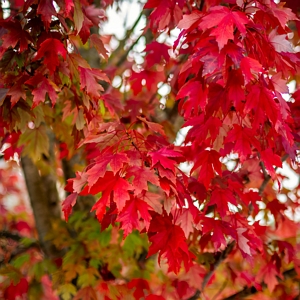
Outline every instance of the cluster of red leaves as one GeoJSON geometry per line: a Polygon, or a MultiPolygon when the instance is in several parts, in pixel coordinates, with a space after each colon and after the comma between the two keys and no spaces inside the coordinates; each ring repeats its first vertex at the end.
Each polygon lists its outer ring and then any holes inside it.
{"type": "MultiPolygon", "coordinates": [[[[216,251],[226,246],[229,240],[233,239],[244,258],[264,257],[266,268],[275,267],[266,242],[269,230],[255,222],[250,225],[248,218],[258,213],[257,201],[274,204],[277,209],[273,209],[277,229],[291,221],[282,212],[287,209],[287,204],[280,204],[277,199],[268,200],[259,189],[264,179],[259,170],[261,165],[273,179],[278,178],[273,168],[283,166],[280,158],[287,154],[295,160],[296,150],[295,137],[298,139],[289,105],[282,97],[282,93],[288,93],[286,82],[300,70],[300,58],[287,39],[287,22],[297,18],[290,10],[271,1],[266,3],[238,1],[238,5],[233,5],[228,0],[226,6],[216,5],[206,1],[205,7],[201,12],[195,7],[181,18],[184,4],[179,2],[174,7],[173,3],[148,1],[144,8],[154,8],[150,16],[150,27],[155,32],[171,25],[174,20],[182,19],[177,26],[182,30],[174,48],[180,45],[179,55],[188,55],[186,62],[182,65],[178,79],[178,90],[179,110],[185,119],[184,127],[192,126],[185,139],[185,146],[175,147],[168,143],[159,125],[140,118],[129,126],[120,122],[101,124],[85,137],[81,144],[93,143],[100,151],[97,157],[87,169],[69,182],[67,189],[72,194],[64,201],[63,208],[67,219],[77,195],[101,195],[94,208],[99,222],[120,222],[120,228],[124,230],[125,236],[134,229],[147,232],[151,243],[149,255],[157,253],[168,261],[170,271],[179,272],[182,261],[187,269],[192,265],[193,256],[187,248],[192,235],[200,237],[199,245],[203,250],[211,243],[216,251]],[[242,167],[230,172],[220,160],[232,153],[237,153],[242,167]],[[177,168],[182,161],[194,163],[189,177],[177,168]],[[252,185],[246,185],[255,164],[258,169],[255,180],[249,179],[252,185]]],[[[164,52],[154,60],[152,49],[159,46],[152,43],[146,47],[145,67],[138,73],[133,72],[130,79],[134,94],[139,94],[144,89],[140,81],[145,80],[149,92],[156,83],[163,80],[160,69],[148,69],[160,64],[162,56],[166,62],[169,58],[164,52]]],[[[276,266],[278,274],[282,264],[276,266]]],[[[270,291],[276,286],[269,284],[270,291]]]]}

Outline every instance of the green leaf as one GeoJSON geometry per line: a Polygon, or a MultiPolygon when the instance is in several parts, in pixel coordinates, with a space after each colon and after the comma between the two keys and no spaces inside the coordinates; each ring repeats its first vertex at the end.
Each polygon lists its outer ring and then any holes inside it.
{"type": "Polygon", "coordinates": [[[100,243],[103,247],[107,247],[109,245],[111,238],[111,230],[107,229],[103,231],[100,234],[99,239],[100,243]]]}
{"type": "Polygon", "coordinates": [[[61,285],[58,290],[59,295],[61,296],[63,300],[68,300],[72,299],[72,295],[73,297],[77,292],[76,287],[72,284],[63,284],[65,285],[61,285]]]}
{"type": "Polygon", "coordinates": [[[25,237],[21,239],[21,245],[23,245],[25,247],[29,247],[33,244],[37,242],[36,240],[31,238],[25,237]]]}
{"type": "Polygon", "coordinates": [[[44,120],[45,118],[44,112],[41,106],[36,106],[33,110],[33,112],[35,116],[34,123],[36,127],[39,127],[44,120]]]}
{"type": "Polygon", "coordinates": [[[63,265],[70,264],[76,263],[76,262],[80,257],[84,256],[84,250],[83,245],[79,244],[75,244],[71,246],[69,250],[63,258],[63,265]]]}
{"type": "Polygon", "coordinates": [[[102,264],[100,260],[95,258],[92,258],[89,262],[89,264],[90,266],[96,268],[94,269],[98,269],[101,265],[102,264]]]}
{"type": "Polygon", "coordinates": [[[43,259],[45,260],[36,263],[30,268],[29,273],[34,276],[37,281],[40,281],[42,276],[46,274],[50,274],[56,271],[56,267],[55,266],[50,260],[46,259],[43,259]]]}
{"type": "Polygon", "coordinates": [[[49,139],[47,135],[45,126],[41,125],[41,126],[33,128],[34,129],[27,128],[24,133],[22,133],[18,142],[18,146],[22,146],[23,145],[25,146],[23,152],[24,155],[27,155],[31,157],[35,162],[39,160],[42,154],[49,156],[49,139]]]}
{"type": "Polygon", "coordinates": [[[74,13],[74,24],[77,31],[77,33],[79,33],[82,27],[84,19],[84,15],[83,14],[81,5],[80,0],[75,0],[74,13]]]}
{"type": "Polygon", "coordinates": [[[86,122],[85,121],[83,113],[83,109],[82,108],[78,111],[78,115],[76,119],[76,128],[77,130],[81,130],[83,129],[86,122]]]}
{"type": "Polygon", "coordinates": [[[19,270],[13,266],[11,265],[6,265],[0,269],[0,275],[2,275],[6,276],[11,280],[12,280],[14,284],[17,284],[23,276],[19,270]]]}
{"type": "Polygon", "coordinates": [[[86,270],[86,271],[80,275],[79,276],[77,282],[77,284],[83,288],[83,287],[92,286],[95,284],[97,277],[99,277],[99,274],[96,268],[91,267],[87,269],[86,270]]]}
{"type": "Polygon", "coordinates": [[[12,263],[13,266],[19,269],[20,268],[24,265],[24,263],[28,262],[30,259],[30,255],[27,253],[20,255],[15,259],[14,260],[12,263]]]}
{"type": "Polygon", "coordinates": [[[140,234],[136,231],[134,231],[126,237],[123,248],[125,254],[129,257],[133,257],[134,255],[138,256],[141,253],[146,249],[147,251],[147,244],[145,243],[146,237],[145,235],[140,234]]]}

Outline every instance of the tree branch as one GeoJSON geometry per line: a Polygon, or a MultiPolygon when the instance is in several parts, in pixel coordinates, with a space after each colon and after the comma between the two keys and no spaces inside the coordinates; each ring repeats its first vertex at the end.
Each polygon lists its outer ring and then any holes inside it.
{"type": "MultiPolygon", "coordinates": [[[[223,300],[236,300],[247,297],[247,296],[256,294],[259,291],[253,286],[249,287],[246,287],[242,290],[232,295],[222,299],[223,300]]],[[[279,282],[283,282],[285,280],[290,279],[288,278],[293,278],[297,276],[297,273],[293,267],[292,269],[286,270],[283,274],[284,279],[282,280],[282,279],[277,277],[279,282]]],[[[264,288],[266,288],[266,284],[263,282],[262,281],[261,286],[264,288]]]]}
{"type": "MultiPolygon", "coordinates": [[[[261,196],[263,192],[271,178],[271,177],[272,176],[268,175],[263,162],[261,162],[260,165],[261,165],[264,176],[264,180],[261,185],[259,189],[259,193],[261,196]]],[[[284,162],[289,156],[290,155],[286,154],[282,157],[281,156],[281,161],[284,162]]],[[[276,166],[275,171],[277,168],[276,166]]]]}
{"type": "Polygon", "coordinates": [[[231,252],[236,244],[234,240],[227,245],[227,246],[221,253],[221,254],[218,258],[213,265],[213,267],[205,276],[202,285],[202,289],[203,291],[205,287],[211,278],[213,274],[218,267],[227,257],[231,252]]]}
{"type": "Polygon", "coordinates": [[[140,14],[133,25],[130,29],[126,31],[126,33],[125,37],[121,40],[120,39],[119,44],[117,48],[113,51],[113,55],[110,56],[108,60],[108,64],[113,64],[118,67],[122,65],[122,64],[126,59],[129,53],[139,40],[144,34],[141,34],[130,46],[121,57],[120,57],[120,53],[124,48],[130,36],[133,32],[134,30],[137,26],[140,20],[145,13],[146,15],[145,11],[142,10],[140,14]],[[119,57],[121,58],[116,62],[114,62],[114,59],[118,57],[119,57]]]}
{"type": "MultiPolygon", "coordinates": [[[[202,292],[211,278],[213,274],[220,264],[226,259],[233,249],[236,243],[235,241],[231,241],[227,246],[220,254],[219,256],[212,266],[212,268],[205,276],[203,280],[201,288],[202,290],[202,292]]],[[[201,293],[200,289],[199,291],[198,289],[193,296],[188,299],[189,300],[194,300],[198,299],[201,293]]]]}
{"type": "Polygon", "coordinates": [[[0,231],[0,239],[2,238],[11,239],[15,241],[19,241],[23,238],[19,235],[8,231],[3,230],[5,231],[0,231]]]}
{"type": "MultiPolygon", "coordinates": [[[[21,254],[33,248],[39,249],[41,250],[39,242],[37,240],[33,240],[31,244],[26,246],[22,246],[22,244],[19,244],[14,251],[12,251],[8,259],[4,259],[0,260],[0,266],[5,263],[8,263],[16,257],[21,254]]],[[[4,231],[0,231],[0,239],[9,239],[13,240],[17,242],[21,242],[24,237],[23,237],[18,234],[3,230],[4,231]]]]}
{"type": "Polygon", "coordinates": [[[52,243],[52,242],[46,239],[47,234],[52,230],[51,221],[55,219],[60,219],[60,217],[54,214],[56,208],[53,202],[51,191],[53,187],[50,178],[43,177],[45,181],[43,181],[36,166],[31,159],[27,156],[23,156],[21,159],[21,163],[25,178],[27,188],[29,195],[30,201],[34,216],[40,243],[42,248],[46,255],[52,258],[59,256],[59,252],[52,243]],[[43,185],[47,185],[50,184],[47,188],[43,185]]]}

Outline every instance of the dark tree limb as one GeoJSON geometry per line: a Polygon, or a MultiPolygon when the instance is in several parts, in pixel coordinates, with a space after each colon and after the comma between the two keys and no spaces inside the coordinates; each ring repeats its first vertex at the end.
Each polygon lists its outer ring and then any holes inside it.
{"type": "Polygon", "coordinates": [[[2,238],[11,239],[18,242],[19,241],[23,238],[19,235],[18,234],[7,231],[3,230],[5,231],[0,231],[0,239],[2,238]]]}
{"type": "Polygon", "coordinates": [[[8,258],[3,258],[5,259],[0,260],[0,266],[3,264],[8,263],[18,256],[19,255],[24,253],[30,249],[36,248],[37,249],[41,250],[39,242],[37,240],[33,240],[29,245],[22,245],[22,239],[25,238],[19,235],[19,234],[4,230],[0,232],[0,239],[12,240],[19,244],[16,247],[9,255],[8,258]]]}
{"type": "Polygon", "coordinates": [[[48,257],[53,258],[61,256],[60,251],[58,251],[51,241],[46,238],[47,234],[52,230],[51,222],[55,220],[60,219],[60,213],[58,216],[58,211],[56,206],[60,202],[53,202],[56,196],[52,194],[52,192],[57,193],[56,186],[53,192],[53,183],[50,175],[48,176],[41,177],[38,170],[36,166],[33,162],[30,157],[24,155],[21,159],[21,164],[24,174],[27,188],[29,195],[30,201],[34,216],[39,239],[40,244],[42,249],[48,257]],[[45,185],[50,185],[46,187],[45,185]]]}
{"type": "Polygon", "coordinates": [[[130,46],[126,51],[122,54],[124,48],[135,28],[136,28],[140,21],[143,15],[146,15],[145,11],[141,11],[140,15],[138,17],[135,22],[130,29],[127,30],[124,38],[123,39],[119,41],[119,43],[118,47],[114,50],[112,55],[110,56],[108,60],[108,64],[112,64],[118,67],[120,67],[125,61],[129,53],[138,42],[139,40],[144,34],[141,34],[130,46]],[[117,62],[114,61],[118,58],[117,62]]]}
{"type": "MultiPolygon", "coordinates": [[[[261,164],[259,165],[261,165],[264,176],[264,180],[259,188],[259,193],[261,196],[263,192],[267,185],[271,179],[271,176],[267,174],[267,172],[263,163],[262,161],[261,164]]],[[[286,159],[290,156],[287,154],[285,154],[281,159],[282,162],[286,161],[286,159]]],[[[276,167],[275,170],[277,169],[276,167]]]]}
{"type": "MultiPolygon", "coordinates": [[[[40,244],[42,249],[49,258],[56,258],[61,256],[62,254],[47,237],[47,235],[52,229],[52,222],[61,220],[61,212],[60,201],[57,189],[57,180],[56,175],[52,169],[47,173],[41,173],[36,165],[29,156],[24,155],[21,159],[21,165],[23,170],[30,201],[34,216],[40,244]]],[[[54,165],[55,156],[54,152],[55,142],[55,137],[52,131],[48,128],[47,135],[49,139],[49,155],[41,158],[43,164],[54,165]]]]}
{"type": "MultiPolygon", "coordinates": [[[[249,287],[244,287],[244,289],[232,295],[222,299],[223,300],[236,300],[244,298],[248,296],[256,294],[259,291],[253,286],[249,287]]],[[[287,270],[284,272],[283,273],[283,279],[279,278],[278,279],[279,282],[282,282],[290,278],[295,278],[297,275],[297,273],[294,268],[287,270]]],[[[261,285],[263,289],[266,288],[266,284],[263,282],[261,285]]]]}
{"type": "MultiPolygon", "coordinates": [[[[202,292],[211,278],[215,271],[218,267],[228,256],[232,251],[233,250],[236,243],[235,241],[231,241],[227,246],[220,254],[212,266],[211,270],[205,275],[203,280],[201,288],[202,290],[202,292]]],[[[199,290],[196,290],[195,294],[187,300],[194,300],[199,299],[199,298],[201,294],[200,288],[199,290]]]]}
{"type": "Polygon", "coordinates": [[[227,246],[221,253],[217,260],[214,263],[211,270],[205,275],[202,285],[202,290],[204,290],[204,289],[211,278],[213,274],[220,264],[226,259],[233,249],[236,243],[235,241],[231,241],[227,246]]]}

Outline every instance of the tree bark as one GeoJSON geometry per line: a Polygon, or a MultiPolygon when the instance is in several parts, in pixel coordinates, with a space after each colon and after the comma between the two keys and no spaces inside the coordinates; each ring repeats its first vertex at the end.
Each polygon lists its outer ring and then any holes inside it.
{"type": "Polygon", "coordinates": [[[60,208],[60,203],[56,186],[56,180],[54,175],[50,173],[49,175],[40,176],[38,169],[30,157],[24,155],[21,159],[21,163],[24,174],[31,205],[34,216],[39,239],[41,247],[45,253],[50,258],[56,258],[62,255],[60,252],[46,236],[52,229],[52,222],[61,219],[60,208]]]}

